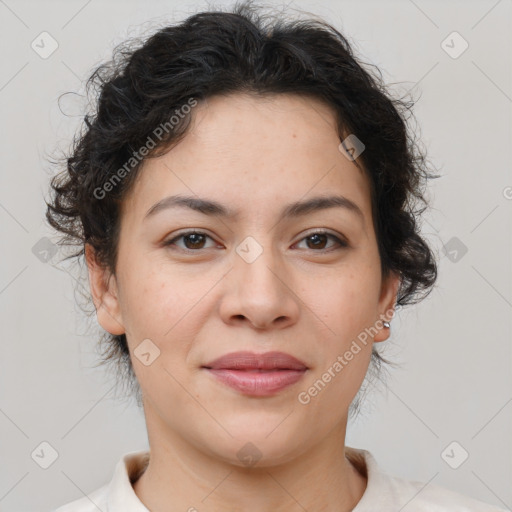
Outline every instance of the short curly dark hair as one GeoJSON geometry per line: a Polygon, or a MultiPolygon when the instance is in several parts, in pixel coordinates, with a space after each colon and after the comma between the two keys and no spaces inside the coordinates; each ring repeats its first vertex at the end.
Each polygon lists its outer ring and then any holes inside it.
{"type": "MultiPolygon", "coordinates": [[[[112,60],[97,67],[87,81],[87,90],[94,89],[96,102],[93,112],[85,116],[81,132],[76,136],[65,168],[51,180],[52,197],[46,212],[47,222],[61,233],[60,244],[79,247],[72,257],[81,258],[87,243],[94,248],[98,260],[115,275],[121,204],[134,181],[144,159],[159,156],[186,135],[190,117],[178,115],[181,107],[194,98],[200,101],[216,95],[236,93],[267,94],[298,94],[319,100],[331,107],[336,116],[340,140],[352,133],[365,144],[365,151],[356,159],[370,178],[372,211],[383,275],[393,271],[401,278],[396,307],[418,302],[429,294],[437,278],[437,267],[433,253],[421,235],[417,221],[428,205],[424,192],[427,179],[439,176],[430,173],[425,154],[409,125],[414,101],[394,98],[388,91],[377,68],[358,61],[347,39],[327,22],[316,19],[286,20],[284,16],[270,16],[248,1],[235,4],[229,12],[220,10],[196,13],[180,23],[162,28],[142,42],[130,40],[115,47],[112,60]],[[151,137],[155,146],[140,160],[133,160],[138,148],[146,146],[151,137]],[[167,124],[172,116],[176,119],[171,129],[160,130],[158,141],[154,142],[155,127],[167,124]],[[129,172],[119,173],[131,161],[129,172]]],[[[126,336],[106,333],[104,361],[116,362],[139,391],[131,363],[126,336]]],[[[372,354],[373,372],[378,375],[383,362],[389,363],[374,349],[372,354]]]]}

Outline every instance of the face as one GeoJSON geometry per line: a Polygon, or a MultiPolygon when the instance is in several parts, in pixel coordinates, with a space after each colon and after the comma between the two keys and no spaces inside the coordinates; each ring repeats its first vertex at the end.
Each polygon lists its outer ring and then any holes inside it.
{"type": "Polygon", "coordinates": [[[290,460],[330,437],[344,440],[348,408],[361,385],[369,364],[373,342],[386,340],[388,331],[374,328],[395,303],[399,278],[382,279],[376,238],[372,222],[369,181],[364,172],[340,152],[334,115],[324,103],[289,94],[262,98],[242,94],[211,98],[193,108],[191,129],[182,141],[162,157],[147,160],[123,205],[116,272],[109,280],[88,252],[90,282],[100,324],[112,334],[126,333],[134,369],[142,390],[148,432],[151,444],[180,441],[210,456],[242,465],[244,451],[253,451],[261,458],[258,465],[272,465],[290,460]],[[243,351],[257,356],[232,359],[214,364],[221,356],[243,351]],[[337,196],[337,201],[312,203],[304,208],[289,205],[337,196]],[[165,198],[176,196],[191,197],[197,204],[172,201],[165,198]],[[283,357],[258,358],[269,351],[285,353],[283,357]],[[294,367],[287,354],[302,363],[294,367]],[[371,333],[364,343],[362,333],[371,333]],[[216,205],[199,204],[199,199],[216,205]]]}

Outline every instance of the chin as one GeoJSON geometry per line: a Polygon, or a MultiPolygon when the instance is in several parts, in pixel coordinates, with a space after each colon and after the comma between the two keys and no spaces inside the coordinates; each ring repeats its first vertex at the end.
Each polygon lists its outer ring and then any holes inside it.
{"type": "Polygon", "coordinates": [[[272,415],[263,415],[258,418],[253,418],[251,422],[246,418],[227,423],[222,423],[233,437],[224,434],[221,440],[216,440],[215,445],[212,445],[212,437],[208,436],[205,440],[209,444],[208,449],[218,458],[230,464],[242,467],[271,467],[289,462],[306,450],[307,444],[303,429],[298,428],[290,430],[291,425],[285,420],[286,414],[272,415]]]}

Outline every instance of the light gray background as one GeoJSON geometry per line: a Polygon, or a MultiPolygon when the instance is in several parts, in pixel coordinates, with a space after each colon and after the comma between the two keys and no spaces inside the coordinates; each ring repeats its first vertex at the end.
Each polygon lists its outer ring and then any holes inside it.
{"type": "MultiPolygon", "coordinates": [[[[364,414],[349,427],[347,444],[371,450],[384,470],[404,478],[436,483],[501,507],[512,507],[511,235],[512,231],[511,118],[512,1],[508,0],[454,1],[326,1],[297,1],[292,5],[326,18],[348,36],[363,59],[379,65],[387,82],[397,83],[397,89],[421,96],[415,111],[431,159],[444,176],[431,184],[432,210],[425,219],[423,231],[436,248],[440,261],[438,286],[421,305],[400,311],[393,323],[387,354],[403,366],[391,372],[389,392],[374,393],[364,414]],[[470,454],[457,470],[448,466],[440,454],[454,440],[470,454]],[[443,51],[441,42],[456,30],[470,45],[456,60],[443,51]],[[467,252],[454,263],[442,250],[445,243],[465,244],[467,252]]],[[[132,403],[113,396],[113,381],[104,368],[96,368],[95,341],[75,304],[74,279],[52,260],[43,264],[31,250],[42,237],[55,238],[45,225],[43,195],[47,192],[50,169],[44,158],[58,147],[65,149],[79,122],[79,103],[68,95],[60,105],[71,117],[64,116],[57,106],[58,95],[68,91],[83,92],[81,82],[97,63],[110,56],[113,44],[206,7],[206,2],[166,1],[41,1],[0,0],[2,63],[0,70],[1,145],[0,230],[2,253],[0,272],[1,343],[0,400],[0,511],[45,511],[89,493],[110,480],[116,462],[123,453],[148,447],[143,416],[132,403]],[[48,31],[60,46],[48,59],[42,59],[30,46],[41,31],[48,31]],[[43,440],[51,444],[60,456],[48,469],[41,469],[30,456],[43,440]]]]}

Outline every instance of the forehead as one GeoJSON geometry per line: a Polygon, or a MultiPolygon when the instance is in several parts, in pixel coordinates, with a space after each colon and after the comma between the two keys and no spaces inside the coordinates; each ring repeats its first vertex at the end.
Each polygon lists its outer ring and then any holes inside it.
{"type": "Polygon", "coordinates": [[[127,215],[134,211],[143,216],[153,204],[168,195],[183,194],[212,199],[234,210],[261,217],[264,212],[281,211],[282,204],[314,196],[340,193],[357,204],[369,221],[371,210],[368,178],[364,172],[339,151],[340,138],[338,134],[335,114],[330,107],[318,100],[298,95],[281,94],[260,96],[239,93],[213,97],[199,103],[191,111],[191,123],[184,138],[163,156],[145,160],[137,180],[125,202],[127,215]]]}
{"type": "Polygon", "coordinates": [[[333,110],[318,99],[297,94],[268,94],[262,95],[237,93],[235,94],[214,96],[199,103],[192,113],[192,128],[189,135],[193,138],[201,139],[202,143],[208,143],[214,141],[216,145],[232,149],[234,140],[244,148],[244,155],[251,153],[250,144],[253,148],[252,153],[258,153],[258,148],[263,148],[268,151],[277,150],[284,154],[282,143],[306,145],[316,148],[323,139],[327,143],[338,140],[335,114],[333,110]],[[277,133],[282,137],[275,139],[277,133]]]}

